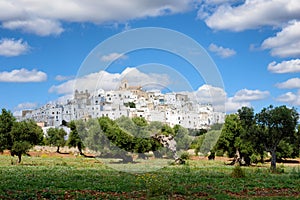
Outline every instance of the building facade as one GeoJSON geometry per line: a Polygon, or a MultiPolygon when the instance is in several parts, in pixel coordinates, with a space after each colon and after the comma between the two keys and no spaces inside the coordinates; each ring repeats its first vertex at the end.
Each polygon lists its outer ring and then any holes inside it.
{"type": "Polygon", "coordinates": [[[39,123],[43,123],[47,126],[52,126],[59,127],[64,121],[68,122],[72,120],[95,118],[106,116],[114,120],[123,116],[128,117],[143,117],[148,121],[159,121],[167,124],[171,126],[178,124],[186,128],[197,129],[208,129],[212,124],[219,123],[224,123],[225,113],[214,111],[213,105],[202,105],[189,99],[188,94],[170,93],[164,94],[159,91],[144,91],[141,87],[129,86],[127,80],[121,82],[122,83],[119,89],[114,91],[105,91],[101,89],[92,93],[85,91],[75,91],[74,98],[69,100],[64,104],[47,104],[38,109],[27,111],[29,110],[23,111],[22,119],[32,119],[39,123]]]}

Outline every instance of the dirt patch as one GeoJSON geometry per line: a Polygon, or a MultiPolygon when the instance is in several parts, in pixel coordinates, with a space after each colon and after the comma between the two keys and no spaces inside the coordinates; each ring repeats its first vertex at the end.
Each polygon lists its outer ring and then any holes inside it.
{"type": "MultiPolygon", "coordinates": [[[[285,159],[278,161],[277,160],[277,165],[292,166],[296,166],[300,165],[300,158],[296,158],[294,159],[285,159]]],[[[229,163],[233,161],[233,158],[224,157],[216,156],[214,160],[217,161],[221,161],[225,163],[229,163]]],[[[193,160],[200,160],[198,161],[204,160],[208,160],[208,157],[200,156],[191,156],[190,159],[193,160]]],[[[266,161],[265,159],[265,164],[270,164],[270,160],[268,158],[266,161]]],[[[255,167],[255,164],[254,165],[255,167]]]]}
{"type": "Polygon", "coordinates": [[[52,157],[59,158],[57,157],[64,158],[75,158],[76,156],[75,154],[71,153],[65,153],[49,152],[42,152],[30,151],[28,154],[33,157],[43,157],[43,156],[48,157],[52,157]]]}
{"type": "Polygon", "coordinates": [[[274,188],[256,188],[255,190],[251,190],[251,191],[246,189],[240,192],[234,192],[227,190],[226,189],[225,193],[233,197],[240,197],[238,198],[245,197],[300,197],[300,192],[290,188],[278,188],[280,189],[274,188]]]}
{"type": "MultiPolygon", "coordinates": [[[[219,161],[227,162],[231,162],[233,160],[231,158],[223,157],[216,156],[214,160],[219,161]]],[[[191,156],[190,159],[193,160],[208,160],[208,157],[202,156],[191,156]]]]}

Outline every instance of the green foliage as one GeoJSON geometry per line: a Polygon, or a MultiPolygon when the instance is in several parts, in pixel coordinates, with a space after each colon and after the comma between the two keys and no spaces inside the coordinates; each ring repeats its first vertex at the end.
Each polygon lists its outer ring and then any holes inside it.
{"type": "Polygon", "coordinates": [[[255,135],[258,137],[261,144],[264,145],[266,151],[270,152],[272,154],[271,167],[274,171],[276,168],[276,159],[277,147],[282,147],[286,150],[280,153],[286,154],[284,153],[291,154],[291,149],[294,148],[287,144],[288,141],[291,144],[296,144],[298,140],[299,136],[296,130],[296,126],[299,118],[299,114],[294,108],[290,109],[285,106],[273,107],[271,104],[268,108],[263,108],[261,112],[256,115],[257,122],[260,131],[255,135]]]}
{"type": "Polygon", "coordinates": [[[214,147],[217,142],[219,137],[220,137],[221,131],[219,130],[212,130],[208,132],[204,135],[204,139],[202,144],[199,150],[200,150],[200,152],[206,155],[209,152],[213,150],[214,152],[214,147]]]}
{"type": "Polygon", "coordinates": [[[79,120],[80,121],[72,121],[69,123],[69,127],[71,130],[71,131],[68,138],[67,142],[67,146],[70,147],[77,147],[81,155],[84,155],[82,151],[84,147],[84,145],[82,141],[81,137],[86,137],[86,131],[85,129],[84,122],[79,120]],[[81,135],[78,134],[80,133],[81,135]]]}
{"type": "Polygon", "coordinates": [[[205,134],[207,131],[207,129],[188,129],[188,134],[191,136],[199,136],[205,134]]]}
{"type": "Polygon", "coordinates": [[[189,133],[187,129],[179,125],[175,125],[173,128],[175,136],[174,138],[177,144],[176,143],[176,147],[177,151],[182,150],[187,150],[189,149],[192,142],[192,138],[189,135],[189,133]]]}
{"type": "Polygon", "coordinates": [[[16,119],[14,118],[12,113],[11,112],[6,110],[7,109],[2,109],[2,111],[0,115],[0,152],[4,152],[2,151],[6,149],[10,150],[13,144],[12,141],[11,135],[10,133],[14,123],[16,119]]]}
{"type": "Polygon", "coordinates": [[[124,103],[125,106],[131,108],[136,108],[136,106],[134,102],[127,102],[129,103],[124,103]]]}
{"type": "Polygon", "coordinates": [[[162,128],[163,124],[162,122],[154,121],[152,122],[150,122],[147,128],[151,134],[159,133],[162,128]]]}
{"type": "Polygon", "coordinates": [[[85,124],[87,132],[86,137],[84,137],[82,138],[84,145],[90,149],[99,153],[100,152],[106,154],[105,149],[109,149],[110,145],[110,142],[102,130],[97,119],[89,119],[85,124]]]}
{"type": "Polygon", "coordinates": [[[11,151],[12,155],[19,155],[17,156],[28,153],[29,149],[33,146],[27,141],[15,141],[13,144],[11,151]]]}
{"type": "Polygon", "coordinates": [[[131,134],[135,134],[137,131],[136,124],[128,117],[123,116],[119,118],[115,120],[115,121],[120,128],[126,131],[131,134]]]}
{"type": "Polygon", "coordinates": [[[190,154],[189,153],[185,151],[186,152],[182,152],[180,155],[180,159],[185,160],[189,160],[190,158],[190,154]]]}
{"type": "Polygon", "coordinates": [[[21,158],[22,154],[25,154],[32,147],[42,142],[43,138],[43,131],[34,121],[30,120],[28,121],[14,122],[13,126],[10,133],[11,135],[12,141],[11,154],[13,155],[17,155],[19,159],[19,162],[21,162],[21,158]]]}
{"type": "Polygon", "coordinates": [[[194,146],[195,146],[195,152],[197,156],[200,152],[201,153],[205,155],[209,152],[213,150],[214,152],[215,150],[215,148],[214,148],[217,142],[219,137],[220,137],[221,131],[216,130],[213,130],[209,131],[205,134],[197,137],[196,142],[194,146]]]}
{"type": "Polygon", "coordinates": [[[195,149],[195,154],[198,155],[200,151],[200,149],[202,145],[205,138],[205,135],[201,135],[197,137],[196,138],[193,142],[191,146],[195,149]]]}
{"type": "MultiPolygon", "coordinates": [[[[110,168],[100,162],[96,159],[92,159],[79,157],[74,158],[32,157],[24,157],[21,165],[11,165],[9,156],[0,155],[0,199],[295,199],[299,198],[300,187],[299,168],[285,167],[285,173],[276,174],[276,175],[269,173],[267,167],[243,167],[242,169],[246,175],[244,178],[234,178],[230,175],[235,167],[229,166],[224,166],[223,162],[217,161],[196,161],[190,160],[188,165],[179,165],[166,166],[158,170],[154,170],[148,173],[124,173],[110,168]]],[[[138,165],[146,165],[143,163],[137,163],[133,164],[119,164],[125,167],[135,170],[138,165]]],[[[149,163],[146,168],[150,168],[154,163],[149,163]]]]}
{"type": "Polygon", "coordinates": [[[101,130],[103,133],[111,143],[112,145],[107,146],[113,155],[116,155],[122,158],[124,158],[127,152],[142,153],[152,151],[156,151],[162,146],[153,139],[149,137],[143,137],[143,132],[147,132],[147,122],[142,118],[135,118],[130,122],[128,118],[124,118],[114,121],[106,117],[102,117],[98,119],[101,130]],[[121,120],[127,121],[129,125],[129,130],[137,131],[135,133],[131,133],[126,130],[126,124],[121,120]],[[124,127],[122,128],[119,127],[119,124],[124,127]],[[140,135],[141,137],[136,136],[140,135]]]}
{"type": "Polygon", "coordinates": [[[169,125],[165,124],[164,123],[161,129],[161,134],[164,135],[171,135],[175,136],[175,132],[174,131],[169,125]]]}
{"type": "Polygon", "coordinates": [[[254,111],[252,108],[244,107],[238,110],[238,114],[227,115],[223,126],[221,135],[215,147],[216,152],[220,151],[227,152],[230,157],[233,157],[237,151],[246,161],[258,162],[257,156],[259,156],[262,161],[266,150],[272,154],[271,168],[276,168],[276,158],[293,158],[299,156],[300,139],[300,135],[296,128],[297,122],[299,118],[299,115],[294,108],[290,109],[285,106],[276,107],[270,106],[262,109],[261,112],[254,115],[254,111]]]}
{"type": "Polygon", "coordinates": [[[65,129],[59,128],[49,128],[47,131],[46,142],[48,145],[52,145],[57,146],[57,152],[59,152],[59,148],[62,147],[64,147],[66,143],[65,138],[65,136],[68,134],[63,130],[65,129]]]}
{"type": "Polygon", "coordinates": [[[211,125],[210,130],[222,130],[223,124],[224,123],[218,123],[211,125]]]}
{"type": "Polygon", "coordinates": [[[278,145],[276,149],[276,156],[278,160],[281,160],[285,158],[295,158],[293,144],[290,143],[285,140],[281,140],[278,145]]]}
{"type": "Polygon", "coordinates": [[[232,172],[231,175],[233,178],[244,178],[245,177],[245,173],[243,169],[238,165],[234,167],[232,172]]]}
{"type": "Polygon", "coordinates": [[[231,115],[227,115],[225,119],[225,123],[221,132],[221,134],[215,148],[215,150],[219,150],[220,149],[227,152],[229,157],[234,157],[234,156],[236,152],[236,148],[240,147],[240,143],[238,141],[242,133],[242,127],[241,123],[237,114],[229,114],[231,115]]]}

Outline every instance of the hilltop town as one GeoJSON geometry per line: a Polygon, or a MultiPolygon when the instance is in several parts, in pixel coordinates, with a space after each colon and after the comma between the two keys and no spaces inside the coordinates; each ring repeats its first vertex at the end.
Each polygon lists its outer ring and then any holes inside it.
{"type": "Polygon", "coordinates": [[[82,91],[75,90],[74,97],[73,99],[69,99],[66,103],[50,103],[34,110],[24,110],[22,113],[22,119],[32,119],[38,123],[43,127],[57,127],[63,124],[64,121],[69,122],[73,120],[96,118],[106,116],[114,120],[122,116],[129,117],[143,117],[148,121],[159,121],[167,124],[171,126],[178,124],[186,128],[193,129],[208,129],[212,124],[224,122],[225,114],[226,113],[214,111],[213,105],[207,104],[201,104],[190,98],[188,94],[180,93],[168,93],[164,94],[160,91],[145,91],[139,86],[129,86],[128,81],[127,80],[123,80],[118,90],[106,91],[100,89],[92,93],[86,90],[82,91]]]}

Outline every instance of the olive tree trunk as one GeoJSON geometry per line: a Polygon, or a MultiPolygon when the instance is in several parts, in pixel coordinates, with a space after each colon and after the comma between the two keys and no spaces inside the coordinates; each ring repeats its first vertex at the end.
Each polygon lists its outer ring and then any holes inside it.
{"type": "Polygon", "coordinates": [[[271,154],[271,170],[274,171],[276,170],[276,150],[274,149],[272,149],[271,154]]]}

